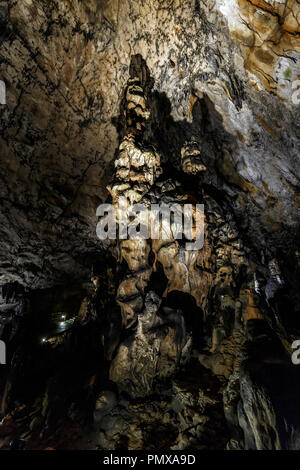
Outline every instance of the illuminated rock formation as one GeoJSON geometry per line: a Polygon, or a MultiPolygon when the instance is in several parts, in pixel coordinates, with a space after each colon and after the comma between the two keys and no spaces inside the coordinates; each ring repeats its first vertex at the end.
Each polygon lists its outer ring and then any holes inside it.
{"type": "Polygon", "coordinates": [[[206,168],[201,159],[201,153],[197,147],[197,142],[187,142],[181,150],[181,158],[182,170],[186,173],[195,175],[201,172],[205,172],[207,168],[206,168]]]}
{"type": "Polygon", "coordinates": [[[6,365],[0,365],[0,449],[142,449],[150,451],[236,449],[300,449],[300,387],[297,345],[300,337],[299,132],[300,77],[299,64],[299,0],[165,0],[7,1],[0,1],[0,81],[7,94],[0,105],[0,233],[0,339],[6,346],[6,365]],[[103,202],[112,203],[118,223],[117,237],[105,240],[97,238],[97,209],[103,202]],[[179,217],[189,204],[193,207],[191,230],[195,236],[204,205],[204,242],[193,249],[185,231],[181,239],[179,217]],[[125,218],[132,232],[151,226],[160,235],[134,239],[123,233],[125,218]],[[150,211],[155,205],[173,208],[170,224],[150,211]],[[138,203],[147,217],[135,220],[131,210],[138,203]]]}
{"type": "MultiPolygon", "coordinates": [[[[121,344],[110,368],[110,378],[122,389],[134,396],[144,396],[153,392],[154,384],[166,377],[172,376],[181,367],[181,354],[190,355],[192,346],[190,332],[187,336],[186,318],[182,309],[168,306],[168,296],[189,296],[194,303],[195,324],[212,324],[206,333],[209,351],[214,356],[199,355],[199,360],[212,368],[215,372],[229,377],[234,369],[235,358],[242,343],[242,333],[237,334],[234,330],[241,331],[250,318],[262,318],[259,309],[253,306],[253,287],[247,285],[239,290],[236,283],[247,262],[243,246],[232,218],[223,213],[215,201],[199,192],[199,202],[203,202],[205,207],[204,246],[200,249],[188,250],[184,241],[174,238],[176,219],[171,225],[170,238],[162,238],[164,227],[163,219],[159,219],[160,238],[116,240],[114,250],[118,262],[126,261],[128,271],[117,292],[117,301],[120,306],[124,326],[128,329],[135,327],[127,341],[121,344]],[[158,295],[151,291],[152,279],[158,269],[164,274],[165,286],[158,295]],[[218,312],[212,312],[209,303],[213,297],[218,312]],[[163,369],[160,363],[167,360],[173,365],[163,369]],[[145,329],[145,322],[150,325],[145,329]]],[[[129,84],[134,81],[139,100],[128,97],[128,86],[125,92],[126,129],[136,128],[136,123],[144,124],[138,127],[139,148],[132,133],[124,136],[115,163],[114,183],[109,188],[115,208],[119,208],[119,202],[122,197],[126,200],[125,211],[132,204],[138,202],[147,209],[151,203],[185,204],[193,202],[193,195],[179,183],[163,180],[156,151],[143,152],[143,132],[145,120],[140,118],[145,111],[146,97],[139,81],[130,79],[129,84]],[[128,118],[129,103],[131,112],[128,118]]],[[[181,153],[183,171],[194,176],[205,171],[196,142],[185,143],[181,153]]],[[[120,211],[118,222],[124,216],[120,211]]],[[[147,119],[151,116],[148,109],[147,119]]]]}

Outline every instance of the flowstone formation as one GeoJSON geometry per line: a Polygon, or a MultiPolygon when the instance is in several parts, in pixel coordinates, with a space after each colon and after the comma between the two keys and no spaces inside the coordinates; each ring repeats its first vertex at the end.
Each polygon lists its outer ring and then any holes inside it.
{"type": "MultiPolygon", "coordinates": [[[[109,189],[121,231],[121,215],[119,203],[123,199],[123,212],[132,202],[148,208],[153,204],[173,204],[203,203],[205,212],[203,248],[190,250],[186,249],[186,240],[175,239],[178,219],[173,218],[169,237],[117,240],[113,242],[113,253],[118,263],[123,265],[124,277],[117,289],[117,301],[120,306],[125,337],[118,346],[109,368],[109,379],[116,384],[122,400],[103,392],[97,401],[95,417],[100,431],[100,446],[112,449],[124,445],[134,449],[148,447],[149,428],[158,426],[164,436],[163,444],[175,449],[196,448],[276,449],[300,446],[296,438],[300,416],[290,416],[287,402],[283,398],[285,409],[273,396],[273,387],[283,370],[291,375],[290,380],[299,387],[290,359],[289,338],[270,303],[282,283],[276,259],[259,260],[243,242],[231,211],[204,191],[202,181],[206,167],[201,158],[200,143],[195,140],[186,141],[181,150],[182,171],[189,176],[181,181],[165,178],[161,166],[162,156],[158,150],[144,141],[150,111],[145,90],[151,95],[146,65],[140,60],[140,74],[131,76],[126,87],[121,111],[122,137],[115,163],[114,179],[109,189]],[[272,372],[268,368],[262,376],[260,372],[265,364],[271,364],[272,372]]],[[[159,219],[160,236],[166,229],[163,220],[159,219]]],[[[282,395],[292,392],[287,388],[282,395]]]]}

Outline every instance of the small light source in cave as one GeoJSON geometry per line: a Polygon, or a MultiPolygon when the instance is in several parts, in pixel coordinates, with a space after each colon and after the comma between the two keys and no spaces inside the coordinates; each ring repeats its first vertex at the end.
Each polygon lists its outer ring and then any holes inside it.
{"type": "Polygon", "coordinates": [[[46,338],[42,338],[41,342],[43,343],[46,342],[46,338]]]}
{"type": "Polygon", "coordinates": [[[61,318],[64,319],[66,318],[66,315],[62,314],[64,315],[61,315],[61,318]]]}

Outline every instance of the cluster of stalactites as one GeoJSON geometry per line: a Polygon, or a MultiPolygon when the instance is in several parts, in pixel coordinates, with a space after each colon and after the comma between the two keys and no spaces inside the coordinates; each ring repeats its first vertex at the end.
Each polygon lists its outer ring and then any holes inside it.
{"type": "Polygon", "coordinates": [[[145,129],[145,124],[150,116],[150,112],[147,105],[147,100],[141,83],[138,77],[129,78],[127,87],[125,93],[125,112],[126,126],[129,131],[137,134],[142,133],[145,129]]]}
{"type": "MultiPolygon", "coordinates": [[[[118,155],[115,161],[115,170],[113,183],[108,189],[112,197],[112,203],[116,211],[117,222],[122,223],[119,217],[124,217],[124,210],[129,211],[130,206],[140,202],[149,191],[162,171],[160,165],[160,155],[153,149],[145,148],[142,141],[142,137],[145,129],[146,123],[150,116],[150,112],[147,106],[147,100],[140,79],[136,77],[129,79],[125,92],[123,110],[125,119],[124,128],[124,136],[120,144],[118,155]]],[[[131,274],[122,281],[118,289],[117,301],[121,308],[123,324],[129,327],[136,321],[136,313],[141,311],[143,306],[143,292],[149,280],[152,271],[148,264],[149,246],[147,240],[119,240],[116,246],[117,257],[126,261],[131,274]]]]}
{"type": "Polygon", "coordinates": [[[193,175],[199,174],[203,174],[207,169],[203,162],[201,158],[201,153],[198,147],[198,142],[192,140],[185,143],[181,150],[181,163],[182,169],[185,173],[193,175]]]}
{"type": "Polygon", "coordinates": [[[131,204],[138,203],[149,190],[161,173],[160,160],[159,154],[154,149],[145,149],[140,142],[143,133],[145,129],[145,125],[150,115],[145,94],[139,78],[135,77],[129,79],[125,92],[125,97],[124,110],[126,122],[125,127],[125,134],[119,147],[119,154],[115,161],[115,171],[113,184],[108,189],[112,197],[113,206],[117,207],[120,197],[124,198],[131,204]]]}
{"type": "MultiPolygon", "coordinates": [[[[120,306],[124,325],[130,327],[137,319],[137,315],[142,311],[144,302],[144,292],[157,261],[161,264],[168,279],[168,284],[165,295],[170,291],[177,290],[188,293],[195,297],[197,304],[201,304],[203,294],[199,290],[199,280],[195,268],[197,261],[201,264],[203,256],[207,249],[200,253],[187,251],[171,236],[170,240],[139,240],[119,240],[116,246],[117,259],[126,261],[129,271],[119,286],[117,294],[117,301],[120,306]],[[153,266],[149,266],[148,259],[150,248],[154,252],[155,260],[153,266]]],[[[162,172],[160,165],[160,155],[152,148],[146,148],[143,144],[143,135],[147,121],[150,116],[144,89],[139,78],[135,77],[129,79],[124,96],[123,111],[125,119],[123,131],[124,136],[120,144],[118,155],[115,161],[115,171],[113,183],[108,189],[112,197],[112,202],[116,210],[117,222],[122,223],[118,218],[122,209],[128,210],[128,206],[138,203],[146,204],[147,197],[156,188],[157,203],[162,203],[163,195],[168,198],[157,181],[162,172]]],[[[185,143],[181,153],[183,171],[188,174],[201,176],[206,169],[202,161],[197,142],[193,140],[185,143]]],[[[179,191],[178,195],[174,194],[170,197],[175,202],[183,202],[186,198],[179,191]]]]}

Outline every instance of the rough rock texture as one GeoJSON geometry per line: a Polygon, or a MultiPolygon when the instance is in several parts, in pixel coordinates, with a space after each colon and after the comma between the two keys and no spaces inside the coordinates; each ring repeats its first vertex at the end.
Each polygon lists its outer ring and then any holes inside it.
{"type": "Polygon", "coordinates": [[[68,276],[79,279],[86,276],[87,256],[100,248],[94,232],[96,207],[106,196],[105,188],[111,176],[111,165],[118,140],[118,135],[114,124],[123,90],[128,79],[131,56],[141,54],[150,68],[157,92],[157,114],[162,113],[151,131],[161,142],[167,160],[179,165],[181,147],[186,139],[193,136],[198,138],[202,159],[209,169],[206,178],[226,195],[245,229],[258,247],[263,249],[274,241],[279,244],[290,239],[295,230],[299,195],[297,152],[299,137],[299,116],[296,89],[291,88],[300,75],[297,59],[299,51],[299,5],[296,0],[282,1],[150,1],[130,0],[50,2],[28,0],[0,2],[1,35],[1,79],[6,83],[6,106],[1,106],[1,248],[3,281],[14,280],[30,285],[45,287],[68,276]],[[204,115],[199,115],[199,107],[205,109],[204,115]],[[206,131],[204,138],[202,120],[206,131]],[[216,143],[218,151],[211,146],[216,143]]]}
{"type": "MultiPolygon", "coordinates": [[[[300,337],[299,158],[299,13],[299,1],[250,0],[180,1],[102,0],[51,2],[30,0],[0,2],[0,79],[6,83],[6,105],[0,105],[1,225],[0,247],[1,261],[0,337],[7,345],[7,363],[0,377],[0,449],[41,449],[300,449],[300,368],[291,362],[292,342],[300,337]],[[170,230],[159,220],[160,236],[144,239],[99,240],[96,235],[96,207],[105,200],[117,210],[124,199],[123,216],[134,202],[147,209],[152,204],[204,204],[204,246],[188,251],[185,238],[177,239],[178,220],[174,214],[170,230]]],[[[117,219],[119,235],[123,213],[118,213],[117,219]]],[[[194,208],[193,229],[199,212],[194,208]]]]}

